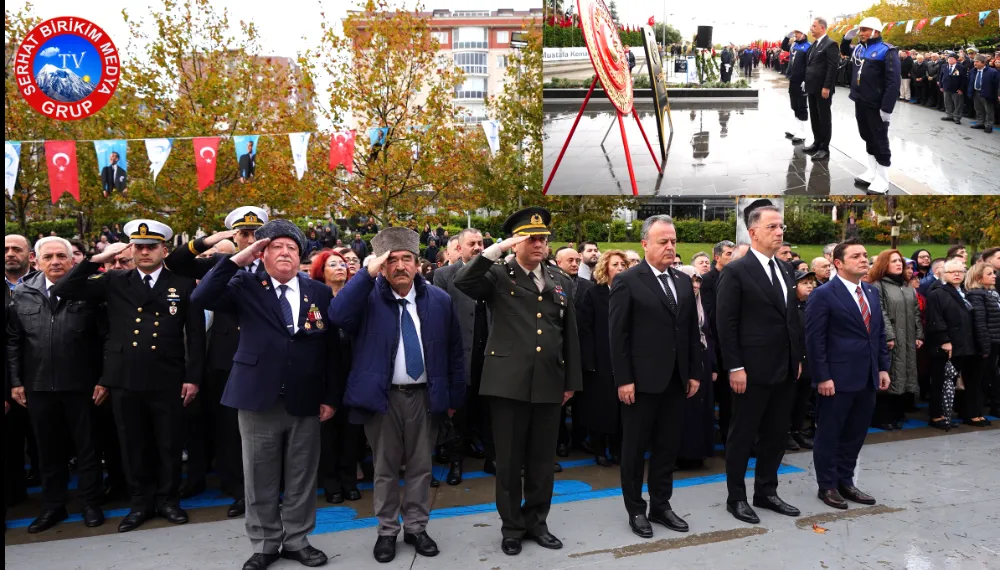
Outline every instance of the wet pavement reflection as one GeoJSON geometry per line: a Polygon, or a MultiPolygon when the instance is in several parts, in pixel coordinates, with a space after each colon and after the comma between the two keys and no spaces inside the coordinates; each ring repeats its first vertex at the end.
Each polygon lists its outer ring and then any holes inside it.
{"type": "MultiPolygon", "coordinates": [[[[676,100],[671,103],[674,131],[669,138],[668,156],[662,174],[657,171],[633,118],[626,118],[625,127],[640,196],[779,194],[820,196],[865,194],[864,188],[854,184],[854,177],[865,169],[866,152],[857,132],[853,106],[845,89],[836,91],[833,109],[834,133],[829,161],[814,161],[783,135],[791,118],[784,80],[764,69],[764,78],[753,81],[761,93],[756,101],[716,101],[676,100]]],[[[890,194],[977,194],[1000,193],[1000,136],[970,129],[967,125],[939,125],[938,112],[899,102],[890,131],[893,154],[890,194]]],[[[622,142],[612,105],[595,97],[586,110],[549,189],[549,195],[630,195],[632,191],[622,142]]],[[[544,174],[547,179],[582,101],[546,101],[544,108],[544,174]]],[[[638,99],[635,109],[660,161],[652,101],[638,99]]]]}

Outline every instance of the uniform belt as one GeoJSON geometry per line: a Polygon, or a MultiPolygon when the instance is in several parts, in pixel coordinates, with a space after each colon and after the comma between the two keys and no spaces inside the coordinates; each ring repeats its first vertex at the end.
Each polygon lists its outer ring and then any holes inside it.
{"type": "Polygon", "coordinates": [[[418,384],[391,384],[390,389],[405,392],[419,390],[423,390],[427,388],[427,383],[420,383],[418,384]]]}

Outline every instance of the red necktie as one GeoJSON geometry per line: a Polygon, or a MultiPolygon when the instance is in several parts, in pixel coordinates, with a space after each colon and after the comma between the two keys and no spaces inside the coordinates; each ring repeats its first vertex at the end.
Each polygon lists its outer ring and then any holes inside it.
{"type": "Polygon", "coordinates": [[[870,325],[871,317],[870,310],[860,285],[859,285],[856,290],[857,297],[861,308],[862,317],[867,330],[870,334],[870,325]]]}

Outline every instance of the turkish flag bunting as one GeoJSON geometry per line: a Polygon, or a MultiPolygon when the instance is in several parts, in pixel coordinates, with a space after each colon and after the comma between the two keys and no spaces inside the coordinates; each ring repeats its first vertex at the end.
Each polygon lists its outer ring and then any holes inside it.
{"type": "Polygon", "coordinates": [[[209,186],[215,182],[215,178],[217,162],[217,154],[220,138],[218,137],[198,137],[193,139],[193,143],[197,173],[198,186],[199,192],[203,191],[209,186]]]}
{"type": "Polygon", "coordinates": [[[330,170],[335,170],[339,166],[343,164],[348,173],[353,173],[353,159],[355,144],[355,130],[349,130],[347,131],[336,132],[331,135],[329,166],[330,170]]]}
{"type": "Polygon", "coordinates": [[[926,18],[922,19],[916,24],[915,28],[918,32],[919,31],[927,24],[928,20],[929,19],[926,18]]]}
{"type": "Polygon", "coordinates": [[[55,204],[64,192],[68,192],[79,202],[80,198],[79,189],[77,157],[76,152],[76,141],[69,141],[58,140],[45,142],[45,152],[48,171],[52,204],[55,204]]]}

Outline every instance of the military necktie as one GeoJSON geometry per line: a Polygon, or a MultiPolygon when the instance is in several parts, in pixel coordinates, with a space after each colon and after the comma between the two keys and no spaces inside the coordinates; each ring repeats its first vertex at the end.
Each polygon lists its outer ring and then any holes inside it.
{"type": "Polygon", "coordinates": [[[149,288],[153,287],[152,279],[151,275],[145,275],[143,279],[144,284],[149,288]]]}

